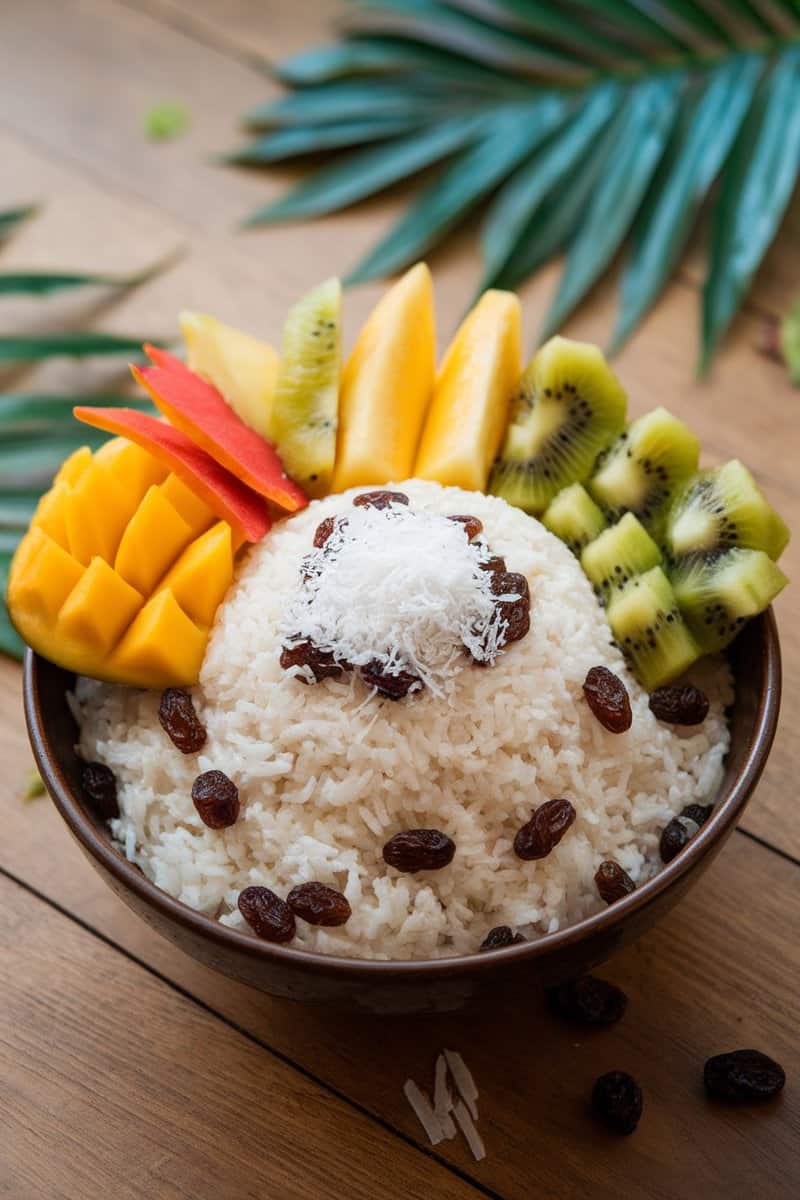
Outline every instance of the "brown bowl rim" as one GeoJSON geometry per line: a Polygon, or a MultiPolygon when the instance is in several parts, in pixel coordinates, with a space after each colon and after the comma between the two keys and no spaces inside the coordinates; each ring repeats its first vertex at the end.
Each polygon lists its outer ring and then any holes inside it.
{"type": "Polygon", "coordinates": [[[771,608],[758,619],[766,679],[759,699],[752,739],[747,756],[727,795],[706,823],[675,859],[627,897],[571,926],[526,943],[485,954],[476,953],[438,959],[371,960],[330,955],[268,943],[253,935],[227,927],[169,895],[148,879],[105,840],[84,813],[52,752],[42,717],[38,684],[40,657],[28,648],[25,652],[23,690],[26,721],[34,756],[43,780],[59,812],[80,844],[110,875],[169,920],[220,947],[268,963],[301,967],[310,973],[381,982],[393,979],[425,983],[466,973],[490,972],[499,965],[526,964],[569,948],[592,936],[607,934],[635,912],[646,908],[693,869],[716,842],[722,842],[739,818],[764,769],[777,727],[781,690],[781,654],[775,618],[771,608]]]}

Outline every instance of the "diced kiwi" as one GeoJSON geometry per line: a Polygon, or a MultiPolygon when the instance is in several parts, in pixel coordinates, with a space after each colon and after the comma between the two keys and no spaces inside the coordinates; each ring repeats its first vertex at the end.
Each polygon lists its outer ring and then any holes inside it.
{"type": "Polygon", "coordinates": [[[615,592],[621,591],[633,577],[642,574],[661,563],[661,554],[657,545],[635,516],[628,512],[617,523],[600,533],[598,537],[587,545],[581,554],[581,566],[594,587],[603,604],[607,604],[615,592]]]}
{"type": "Polygon", "coordinates": [[[341,284],[335,277],[318,286],[296,303],[289,311],[283,331],[281,361],[270,420],[269,431],[288,474],[313,497],[324,496],[330,489],[335,456],[341,362],[340,336],[341,284]]]}
{"type": "Polygon", "coordinates": [[[598,462],[595,472],[587,485],[590,493],[613,520],[628,512],[633,512],[656,539],[660,538],[666,517],[666,511],[677,488],[697,470],[700,449],[698,440],[683,423],[664,408],[660,407],[631,423],[598,462]]]}
{"type": "Polygon", "coordinates": [[[720,467],[698,473],[685,484],[673,501],[666,523],[665,546],[669,560],[677,564],[692,556],[708,557],[735,547],[762,550],[775,561],[779,558],[789,539],[789,529],[764,497],[747,468],[739,460],[733,460],[720,467]]]}
{"type": "Polygon", "coordinates": [[[575,555],[580,555],[582,549],[600,534],[606,525],[605,517],[580,483],[574,483],[560,491],[550,503],[541,518],[542,524],[563,541],[575,555]]]}
{"type": "Polygon", "coordinates": [[[489,480],[489,490],[535,516],[542,513],[557,493],[571,483],[586,480],[600,451],[610,444],[623,428],[626,409],[626,394],[597,347],[555,336],[542,346],[522,376],[501,452],[489,480]]]}
{"type": "Polygon", "coordinates": [[[649,691],[678,677],[696,661],[701,652],[682,618],[674,591],[660,565],[630,580],[621,592],[614,595],[607,609],[607,617],[615,639],[642,685],[649,691]]]}
{"type": "Polygon", "coordinates": [[[690,560],[671,572],[674,590],[682,615],[704,653],[718,652],[730,643],[747,620],[765,610],[789,580],[763,550],[733,548],[713,558],[690,560]]]}

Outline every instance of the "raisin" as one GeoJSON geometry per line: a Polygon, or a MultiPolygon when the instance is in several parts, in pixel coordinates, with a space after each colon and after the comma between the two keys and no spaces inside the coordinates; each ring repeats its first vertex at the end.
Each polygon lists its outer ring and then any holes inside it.
{"type": "MultiPolygon", "coordinates": [[[[304,639],[291,646],[283,646],[280,658],[280,666],[286,670],[296,667],[308,667],[314,676],[315,681],[319,682],[327,678],[336,678],[343,673],[344,665],[335,660],[332,652],[322,651],[309,639],[304,639]]],[[[304,683],[309,682],[302,675],[298,675],[297,679],[304,683]]]]}
{"type": "Polygon", "coordinates": [[[326,885],[314,881],[293,887],[287,898],[287,903],[294,914],[310,924],[317,926],[333,927],[345,924],[351,915],[351,907],[345,896],[340,892],[326,885]]]}
{"type": "Polygon", "coordinates": [[[409,505],[409,497],[403,493],[384,490],[378,490],[362,493],[354,498],[353,506],[372,508],[383,510],[394,504],[409,505]]]}
{"type": "Polygon", "coordinates": [[[284,943],[289,941],[295,936],[296,928],[294,915],[288,905],[269,889],[261,886],[251,886],[244,889],[238,896],[238,907],[241,914],[256,934],[266,941],[284,943]]]}
{"type": "Polygon", "coordinates": [[[494,571],[491,578],[491,590],[494,595],[499,596],[515,593],[519,598],[515,600],[498,601],[498,610],[506,623],[501,642],[505,645],[519,640],[527,634],[530,628],[530,590],[526,577],[516,572],[494,571]]]}
{"type": "Polygon", "coordinates": [[[583,692],[592,712],[599,722],[609,731],[616,734],[622,733],[630,729],[632,722],[632,712],[629,698],[625,685],[613,672],[602,666],[590,668],[583,685],[583,692]]]}
{"type": "Polygon", "coordinates": [[[656,689],[649,697],[649,708],[658,720],[676,725],[692,726],[701,724],[708,714],[709,702],[705,694],[693,685],[666,685],[656,689]]]}
{"type": "Polygon", "coordinates": [[[464,528],[468,539],[471,543],[483,530],[483,524],[480,519],[471,515],[450,515],[447,519],[453,522],[461,524],[464,528]]]}
{"type": "Polygon", "coordinates": [[[499,556],[494,555],[487,560],[478,564],[480,569],[486,571],[493,573],[507,573],[507,565],[505,559],[499,556]]]}
{"type": "MultiPolygon", "coordinates": [[[[516,572],[492,572],[491,587],[492,594],[497,596],[514,594],[530,603],[530,591],[528,582],[525,576],[516,572]]],[[[506,601],[509,606],[519,601],[506,601]]]]}
{"type": "Polygon", "coordinates": [[[97,762],[88,762],[81,767],[81,787],[94,813],[104,821],[119,817],[116,779],[112,770],[104,764],[97,762]]]}
{"type": "Polygon", "coordinates": [[[594,876],[595,882],[601,897],[608,905],[623,898],[635,890],[635,883],[623,868],[615,860],[607,860],[600,864],[594,876]]]}
{"type": "Polygon", "coordinates": [[[168,688],[162,694],[158,713],[160,724],[180,752],[187,755],[199,752],[206,743],[207,733],[197,715],[191,696],[186,691],[176,688],[168,688]]]}
{"type": "Polygon", "coordinates": [[[503,644],[507,645],[520,640],[527,635],[530,629],[530,608],[527,602],[521,600],[510,604],[501,606],[502,614],[506,622],[506,627],[503,633],[503,644]]]}
{"type": "Polygon", "coordinates": [[[359,670],[362,678],[367,685],[376,689],[381,696],[393,700],[399,700],[403,698],[417,685],[421,688],[421,681],[418,676],[410,672],[402,671],[392,674],[384,670],[379,660],[373,660],[359,670]]]}
{"type": "Polygon", "coordinates": [[[341,529],[347,525],[347,519],[330,516],[324,519],[317,528],[314,535],[313,544],[318,549],[324,546],[338,525],[341,529]]]}
{"type": "Polygon", "coordinates": [[[641,1118],[643,1109],[643,1098],[642,1089],[628,1073],[620,1071],[611,1071],[599,1077],[594,1084],[591,1097],[591,1105],[596,1116],[610,1129],[622,1135],[629,1135],[635,1130],[641,1118]]]}
{"type": "Polygon", "coordinates": [[[519,933],[515,934],[508,925],[500,925],[489,931],[479,948],[479,952],[489,951],[523,943],[527,940],[519,933]]]}
{"type": "Polygon", "coordinates": [[[605,980],[589,974],[548,990],[548,1000],[552,1010],[572,1023],[584,1026],[606,1026],[618,1022],[626,1012],[627,996],[622,990],[605,980]]]}
{"type": "Polygon", "coordinates": [[[390,866],[405,874],[423,870],[439,870],[449,865],[453,859],[456,847],[452,839],[437,829],[414,829],[400,832],[387,841],[382,852],[384,861],[390,866]]]}
{"type": "Polygon", "coordinates": [[[528,861],[538,860],[547,857],[559,843],[576,818],[575,809],[569,801],[564,799],[554,799],[541,804],[533,813],[529,821],[518,830],[514,840],[514,850],[518,858],[528,861]]]}
{"type": "Polygon", "coordinates": [[[224,773],[218,770],[211,770],[198,775],[192,786],[191,795],[195,808],[206,826],[213,829],[222,829],[234,825],[239,815],[240,807],[238,788],[224,773]]]}
{"type": "Polygon", "coordinates": [[[771,1058],[759,1051],[752,1049],[743,1049],[734,1052],[719,1054],[708,1059],[704,1068],[704,1082],[707,1093],[717,1099],[742,1102],[772,1098],[783,1089],[786,1078],[783,1068],[771,1058]]]}
{"type": "Polygon", "coordinates": [[[706,822],[713,811],[714,805],[706,805],[692,804],[685,807],[682,811],[681,816],[695,822],[698,826],[702,826],[706,822]]]}
{"type": "Polygon", "coordinates": [[[659,844],[659,849],[661,860],[665,864],[673,860],[689,841],[689,832],[685,823],[680,818],[676,817],[671,819],[662,831],[659,844]]]}

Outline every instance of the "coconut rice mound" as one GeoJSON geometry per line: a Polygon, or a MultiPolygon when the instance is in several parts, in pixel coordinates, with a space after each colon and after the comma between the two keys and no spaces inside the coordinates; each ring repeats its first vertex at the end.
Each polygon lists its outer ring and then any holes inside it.
{"type": "Polygon", "coordinates": [[[229,926],[248,929],[235,907],[239,892],[249,885],[265,885],[284,897],[295,884],[315,880],[344,891],[353,913],[342,928],[311,927],[298,919],[295,945],[318,952],[377,959],[435,958],[476,951],[491,928],[505,923],[531,939],[557,930],[604,908],[592,879],[601,860],[615,858],[638,884],[657,872],[659,831],[685,805],[714,798],[729,740],[724,711],[732,698],[731,674],[723,659],[703,660],[690,676],[710,697],[710,712],[701,728],[681,731],[658,722],[648,709],[648,696],[625,666],[596,598],[575,557],[537,521],[495,497],[413,480],[398,485],[416,509],[477,515],[491,549],[531,583],[531,632],[484,669],[466,663],[438,697],[427,689],[397,703],[381,699],[353,674],[307,686],[280,668],[281,627],[299,586],[300,564],[323,517],[349,511],[360,489],[318,501],[278,526],[249,553],[215,623],[194,702],[209,735],[202,754],[184,756],[170,743],[158,721],[159,694],[80,680],[76,693],[83,757],[108,763],[117,776],[121,816],[110,827],[126,856],[163,890],[229,926]],[[397,831],[421,827],[440,828],[457,844],[454,862],[443,870],[403,876],[383,862],[382,846],[397,831]],[[546,859],[523,863],[512,851],[513,836],[540,803],[560,796],[571,800],[578,815],[574,825],[546,859]],[[626,681],[634,716],[631,731],[615,736],[600,725],[583,698],[582,684],[589,668],[604,664],[626,681]],[[200,771],[220,769],[238,784],[242,805],[237,824],[220,832],[205,827],[191,802],[191,785],[200,771]]]}

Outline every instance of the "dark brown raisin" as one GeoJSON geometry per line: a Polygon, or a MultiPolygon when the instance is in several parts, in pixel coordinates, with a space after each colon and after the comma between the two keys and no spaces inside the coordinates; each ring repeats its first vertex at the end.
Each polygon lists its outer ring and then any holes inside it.
{"type": "Polygon", "coordinates": [[[176,688],[168,688],[162,694],[158,713],[160,724],[176,747],[184,754],[198,753],[205,745],[207,736],[206,730],[198,718],[191,696],[184,690],[176,688]]]}
{"type": "Polygon", "coordinates": [[[635,890],[635,883],[623,868],[615,860],[607,860],[600,864],[594,876],[595,882],[601,897],[607,904],[611,904],[621,899],[635,890]]]}
{"type": "Polygon", "coordinates": [[[693,685],[666,685],[656,689],[649,697],[649,707],[658,720],[676,725],[688,726],[699,725],[705,720],[709,709],[709,701],[705,694],[693,685]]]}
{"type": "Polygon", "coordinates": [[[503,925],[492,928],[479,947],[479,952],[489,951],[524,943],[526,939],[519,933],[515,934],[509,926],[503,925]]]}
{"type": "Polygon", "coordinates": [[[287,903],[294,914],[310,924],[317,926],[333,927],[345,924],[351,915],[351,907],[345,896],[340,892],[326,885],[314,881],[295,886],[287,896],[287,903]]]}
{"type": "Polygon", "coordinates": [[[384,490],[377,490],[359,494],[353,501],[353,506],[380,509],[385,509],[394,504],[409,505],[409,497],[403,493],[384,490]]]}
{"type": "Polygon", "coordinates": [[[632,722],[632,713],[629,697],[625,685],[613,672],[602,666],[590,668],[583,685],[584,695],[594,716],[609,731],[616,734],[622,733],[630,729],[632,722]]]}
{"type": "MultiPolygon", "coordinates": [[[[492,573],[491,586],[492,594],[498,596],[507,594],[519,596],[522,600],[530,601],[530,591],[528,582],[525,576],[516,572],[496,572],[492,573]]],[[[509,606],[519,601],[507,601],[509,606]]]]}
{"type": "Polygon", "coordinates": [[[480,569],[486,571],[493,573],[507,573],[507,565],[505,559],[499,556],[494,555],[487,560],[478,564],[480,569]]]}
{"type": "Polygon", "coordinates": [[[287,904],[268,888],[260,886],[251,886],[244,889],[238,896],[238,907],[241,914],[256,934],[264,940],[279,943],[289,942],[295,935],[296,929],[294,916],[287,904]]]}
{"type": "MultiPolygon", "coordinates": [[[[314,676],[316,682],[329,678],[335,678],[343,674],[344,666],[335,660],[332,653],[320,650],[310,639],[304,639],[289,647],[284,646],[280,656],[280,666],[286,670],[296,667],[308,667],[314,676]]],[[[309,681],[299,674],[296,679],[305,684],[309,681]]]]}
{"type": "Polygon", "coordinates": [[[444,833],[435,829],[413,829],[400,832],[387,841],[382,852],[384,861],[390,866],[404,873],[411,873],[423,870],[438,870],[447,866],[452,862],[456,849],[454,841],[444,833]]]}
{"type": "Polygon", "coordinates": [[[322,548],[326,543],[337,527],[344,528],[347,524],[347,519],[331,516],[324,519],[317,528],[314,535],[313,544],[316,548],[322,548]]]}
{"type": "Polygon", "coordinates": [[[673,860],[689,841],[689,833],[686,825],[680,818],[676,817],[671,819],[661,832],[659,847],[660,856],[663,863],[668,863],[673,860]]]}
{"type": "Polygon", "coordinates": [[[589,974],[548,990],[548,1000],[552,1010],[572,1023],[584,1026],[606,1026],[618,1022],[625,1013],[627,1002],[626,993],[606,980],[589,974]]]}
{"type": "Polygon", "coordinates": [[[81,787],[93,812],[102,820],[109,820],[119,817],[116,779],[112,770],[104,764],[97,762],[88,762],[81,767],[81,787]]]}
{"type": "Polygon", "coordinates": [[[507,645],[520,640],[527,635],[530,629],[530,613],[529,602],[521,600],[510,604],[501,606],[503,616],[506,622],[506,627],[503,634],[503,644],[507,645]]]}
{"type": "Polygon", "coordinates": [[[381,696],[393,700],[399,700],[403,698],[417,685],[415,690],[419,690],[422,685],[418,676],[410,672],[400,671],[395,674],[387,672],[377,659],[360,668],[361,677],[367,685],[376,689],[381,696]]]}
{"type": "Polygon", "coordinates": [[[463,525],[469,542],[473,541],[483,530],[483,524],[478,518],[471,515],[451,515],[447,518],[453,522],[463,525]]]}
{"type": "Polygon", "coordinates": [[[706,822],[713,811],[714,805],[706,805],[692,804],[685,807],[682,811],[681,816],[695,822],[698,826],[702,826],[706,822]]]}
{"type": "Polygon", "coordinates": [[[218,770],[210,770],[199,775],[193,783],[191,794],[195,808],[206,826],[213,829],[222,829],[232,826],[238,818],[240,807],[238,788],[224,773],[218,770]]]}
{"type": "Polygon", "coordinates": [[[786,1077],[783,1068],[775,1061],[761,1052],[753,1049],[743,1049],[734,1052],[719,1054],[708,1059],[704,1068],[704,1082],[707,1093],[717,1099],[742,1102],[772,1098],[784,1088],[786,1077]]]}
{"type": "Polygon", "coordinates": [[[592,1090],[591,1103],[595,1115],[610,1129],[619,1134],[628,1135],[635,1130],[641,1118],[643,1109],[643,1098],[642,1089],[628,1072],[612,1071],[598,1077],[592,1090]]]}
{"type": "Polygon", "coordinates": [[[576,818],[576,813],[572,804],[566,799],[554,799],[544,803],[537,808],[528,822],[519,829],[514,840],[514,851],[519,858],[529,862],[547,857],[559,843],[576,818]]]}

